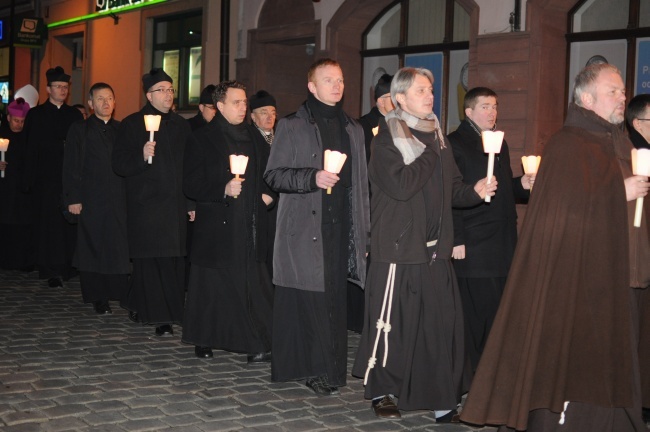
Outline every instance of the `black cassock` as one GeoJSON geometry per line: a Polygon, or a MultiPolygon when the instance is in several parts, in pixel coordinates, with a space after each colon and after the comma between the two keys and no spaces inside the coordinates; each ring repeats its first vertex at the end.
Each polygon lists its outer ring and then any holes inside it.
{"type": "Polygon", "coordinates": [[[173,112],[162,113],[148,103],[140,111],[130,115],[122,121],[113,153],[113,169],[119,175],[125,177],[127,202],[127,225],[129,252],[133,262],[133,268],[128,297],[122,304],[127,309],[138,313],[139,320],[144,323],[156,324],[181,323],[184,303],[184,257],[186,253],[186,237],[187,203],[182,191],[183,163],[185,142],[191,131],[187,121],[173,112]],[[154,139],[156,146],[152,164],[148,164],[143,155],[143,148],[149,137],[144,121],[144,114],[162,115],[159,131],[155,132],[154,139]]]}
{"type": "Polygon", "coordinates": [[[189,198],[196,200],[196,219],[194,223],[192,246],[190,254],[191,266],[183,329],[183,341],[201,346],[209,346],[232,351],[253,354],[271,350],[271,336],[273,287],[266,264],[269,221],[269,211],[262,199],[262,193],[275,197],[262,178],[269,152],[269,146],[259,133],[248,124],[231,125],[218,113],[214,120],[194,133],[188,141],[185,158],[184,190],[189,198]],[[224,195],[226,184],[234,177],[229,168],[230,154],[245,155],[249,157],[241,193],[237,198],[224,195]]]}
{"type": "Polygon", "coordinates": [[[15,133],[9,128],[7,120],[0,128],[0,138],[9,139],[10,141],[8,149],[5,154],[7,165],[4,178],[0,178],[0,230],[3,239],[0,243],[0,268],[29,270],[35,263],[33,235],[34,202],[32,193],[25,192],[25,165],[27,161],[26,149],[23,132],[15,133]]]}
{"type": "Polygon", "coordinates": [[[69,127],[76,121],[83,120],[83,116],[78,109],[65,104],[58,107],[48,100],[42,104],[30,109],[25,120],[25,131],[28,155],[27,174],[28,185],[33,190],[37,204],[36,214],[37,254],[37,262],[40,278],[49,278],[62,276],[64,280],[74,275],[71,265],[76,239],[76,226],[70,224],[64,219],[61,208],[63,150],[69,127]]]}
{"type": "Polygon", "coordinates": [[[73,264],[82,274],[81,285],[84,301],[88,302],[109,299],[122,300],[126,287],[126,276],[129,272],[129,257],[127,239],[126,214],[126,201],[124,179],[113,172],[111,159],[119,122],[111,119],[107,123],[92,114],[87,120],[73,124],[69,130],[64,153],[63,184],[64,200],[66,205],[82,203],[82,210],[78,220],[77,245],[73,264]],[[95,273],[102,279],[112,280],[111,283],[84,284],[84,276],[86,272],[95,273]],[[118,285],[114,279],[105,275],[121,275],[118,285]]]}

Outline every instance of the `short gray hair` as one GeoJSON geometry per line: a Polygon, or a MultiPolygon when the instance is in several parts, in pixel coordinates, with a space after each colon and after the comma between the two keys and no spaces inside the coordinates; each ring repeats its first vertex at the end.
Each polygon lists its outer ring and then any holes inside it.
{"type": "Polygon", "coordinates": [[[397,71],[392,80],[391,85],[390,93],[393,104],[398,107],[402,108],[396,99],[396,94],[405,94],[412,85],[415,79],[416,75],[426,76],[433,85],[434,79],[432,72],[425,68],[420,68],[406,67],[397,71]]]}
{"type": "Polygon", "coordinates": [[[581,95],[586,92],[594,95],[594,90],[593,86],[602,71],[607,70],[614,72],[621,75],[620,71],[616,66],[606,63],[597,63],[588,66],[581,70],[575,78],[573,94],[573,100],[578,106],[582,106],[581,95]]]}

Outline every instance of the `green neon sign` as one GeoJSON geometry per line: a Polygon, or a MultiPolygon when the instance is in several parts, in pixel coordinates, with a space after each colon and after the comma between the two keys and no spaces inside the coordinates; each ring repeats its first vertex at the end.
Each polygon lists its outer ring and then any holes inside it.
{"type": "Polygon", "coordinates": [[[103,2],[108,4],[105,8],[98,12],[55,22],[47,24],[48,29],[50,29],[62,26],[111,16],[111,14],[127,12],[165,2],[166,0],[142,0],[137,3],[133,2],[138,0],[124,1],[113,1],[103,2]]]}

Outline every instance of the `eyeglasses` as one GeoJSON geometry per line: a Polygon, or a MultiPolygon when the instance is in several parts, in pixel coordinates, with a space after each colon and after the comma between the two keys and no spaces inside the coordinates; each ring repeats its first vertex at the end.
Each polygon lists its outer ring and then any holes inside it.
{"type": "Polygon", "coordinates": [[[638,118],[635,120],[642,121],[650,121],[650,119],[644,119],[638,118]]]}
{"type": "Polygon", "coordinates": [[[69,89],[69,85],[51,85],[50,87],[54,88],[58,90],[67,90],[69,89]]]}
{"type": "Polygon", "coordinates": [[[158,88],[160,89],[155,89],[148,92],[150,93],[159,92],[173,95],[175,93],[175,89],[173,88],[166,88],[168,89],[158,88]]]}

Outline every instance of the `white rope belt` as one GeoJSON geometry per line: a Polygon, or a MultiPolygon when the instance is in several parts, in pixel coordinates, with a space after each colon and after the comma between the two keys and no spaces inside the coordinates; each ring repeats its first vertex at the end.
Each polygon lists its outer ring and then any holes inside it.
{"type": "MultiPolygon", "coordinates": [[[[392,304],[396,271],[396,263],[390,263],[389,269],[380,316],[376,324],[377,332],[372,354],[368,361],[368,365],[364,377],[364,384],[366,386],[370,370],[373,369],[376,363],[376,355],[382,329],[384,333],[384,355],[382,364],[382,368],[386,366],[388,353],[388,334],[391,330],[390,318],[391,316],[392,304]]],[[[426,242],[426,247],[431,247],[437,245],[438,239],[426,242]]]]}

